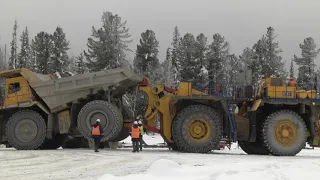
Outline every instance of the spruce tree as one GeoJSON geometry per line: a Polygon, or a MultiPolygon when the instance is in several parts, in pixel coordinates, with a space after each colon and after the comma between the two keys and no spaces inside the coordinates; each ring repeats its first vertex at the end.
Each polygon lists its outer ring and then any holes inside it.
{"type": "Polygon", "coordinates": [[[17,67],[17,61],[18,57],[17,54],[17,33],[18,25],[16,20],[15,19],[13,30],[12,36],[12,40],[10,44],[11,48],[10,53],[11,55],[9,59],[9,69],[16,69],[17,67]]]}
{"type": "Polygon", "coordinates": [[[268,27],[267,29],[266,40],[266,54],[265,52],[266,57],[266,59],[265,57],[266,62],[264,65],[263,70],[269,74],[271,74],[284,75],[285,71],[284,70],[284,62],[282,62],[282,58],[280,54],[282,51],[279,47],[279,43],[274,39],[276,39],[276,35],[274,34],[274,30],[272,27],[268,27]]]}
{"type": "Polygon", "coordinates": [[[301,51],[301,57],[296,57],[298,56],[294,55],[294,60],[298,67],[298,77],[297,81],[298,87],[308,90],[313,89],[315,74],[315,66],[316,66],[314,61],[318,55],[320,51],[320,49],[317,49],[316,43],[314,42],[313,38],[309,37],[305,39],[304,40],[303,44],[299,44],[301,51]]]}
{"type": "Polygon", "coordinates": [[[259,40],[258,41],[253,47],[251,51],[248,47],[244,53],[250,54],[251,59],[252,59],[248,65],[252,72],[252,84],[256,86],[262,78],[269,76],[269,75],[271,75],[262,68],[266,66],[265,54],[266,51],[265,42],[263,38],[259,40]]]}
{"type": "Polygon", "coordinates": [[[34,70],[39,73],[44,74],[54,73],[54,69],[53,71],[51,68],[53,65],[51,63],[52,50],[53,46],[52,39],[51,35],[47,33],[42,31],[35,36],[33,45],[32,46],[32,47],[35,54],[36,63],[35,61],[36,66],[35,66],[34,70]]]}
{"type": "Polygon", "coordinates": [[[148,77],[153,73],[154,69],[158,67],[159,65],[158,52],[159,43],[156,38],[155,33],[151,30],[147,30],[141,34],[140,42],[141,43],[137,45],[136,54],[133,63],[135,70],[135,71],[148,77]]]}
{"type": "Polygon", "coordinates": [[[266,35],[264,35],[255,43],[253,47],[253,51],[255,54],[253,58],[256,61],[252,62],[262,67],[256,67],[250,66],[253,68],[253,72],[260,76],[278,75],[283,76],[286,74],[284,67],[284,63],[280,54],[283,51],[279,48],[279,44],[276,40],[276,37],[274,33],[274,29],[272,27],[268,27],[266,35]],[[259,69],[261,70],[258,74],[257,70],[259,69]]]}
{"type": "Polygon", "coordinates": [[[51,72],[53,73],[57,72],[62,73],[67,70],[67,66],[68,67],[70,62],[67,52],[70,48],[69,47],[69,42],[66,38],[66,36],[62,28],[58,26],[52,36],[52,56],[50,60],[51,60],[51,72]]]}
{"type": "Polygon", "coordinates": [[[244,65],[241,58],[239,58],[234,54],[233,54],[228,57],[228,63],[229,65],[227,69],[227,83],[225,86],[226,92],[229,96],[231,95],[235,95],[232,93],[235,93],[237,88],[241,87],[243,85],[240,78],[239,74],[243,72],[244,72],[244,65]]]}
{"type": "Polygon", "coordinates": [[[178,27],[176,26],[175,25],[173,36],[173,40],[171,44],[172,46],[172,64],[176,69],[180,69],[179,56],[178,57],[179,46],[181,39],[178,27]]]}
{"type": "Polygon", "coordinates": [[[122,21],[121,17],[116,14],[114,15],[110,12],[104,12],[102,16],[102,27],[98,29],[92,26],[92,34],[87,43],[88,51],[84,54],[88,63],[88,68],[92,71],[98,71],[102,69],[109,69],[128,65],[128,61],[126,60],[126,56],[125,52],[129,50],[128,43],[132,43],[131,36],[129,30],[126,26],[127,21],[122,21]]]}
{"type": "Polygon", "coordinates": [[[31,63],[29,68],[33,71],[36,71],[37,67],[37,59],[36,61],[37,56],[37,52],[35,46],[35,40],[33,39],[31,40],[30,49],[30,63],[31,63]]]}
{"type": "Polygon", "coordinates": [[[29,38],[27,26],[22,33],[22,34],[20,38],[21,44],[21,49],[18,58],[18,62],[16,67],[18,68],[22,68],[22,67],[30,69],[32,65],[31,58],[31,52],[29,42],[29,38]]]}
{"type": "Polygon", "coordinates": [[[290,71],[290,78],[293,78],[294,76],[294,71],[293,60],[291,60],[290,71]]]}
{"type": "Polygon", "coordinates": [[[190,33],[186,33],[181,40],[181,44],[179,47],[179,54],[181,66],[181,81],[194,82],[195,84],[195,77],[199,74],[200,70],[197,66],[198,64],[195,58],[195,54],[196,42],[194,36],[190,33]]]}
{"type": "Polygon", "coordinates": [[[0,46],[0,70],[4,70],[5,68],[5,55],[2,49],[1,48],[0,46]]]}
{"type": "MultiPolygon", "coordinates": [[[[5,82],[6,78],[4,78],[0,77],[0,100],[3,100],[4,99],[5,91],[5,82]]],[[[0,70],[5,70],[5,62],[4,53],[1,48],[1,45],[0,48],[0,70]]]]}
{"type": "Polygon", "coordinates": [[[175,78],[176,80],[175,74],[175,70],[172,64],[172,55],[169,47],[168,46],[166,53],[166,58],[164,62],[162,64],[163,69],[164,73],[164,78],[163,83],[167,86],[172,88],[176,85],[175,78]]]}
{"type": "Polygon", "coordinates": [[[82,51],[76,58],[76,73],[79,74],[84,74],[86,70],[85,65],[83,53],[82,51]]]}
{"type": "Polygon", "coordinates": [[[213,41],[209,47],[209,51],[207,54],[208,68],[207,66],[208,71],[209,87],[211,91],[209,92],[211,93],[215,92],[217,83],[218,84],[222,84],[222,85],[226,83],[226,75],[225,77],[226,71],[226,63],[228,58],[229,52],[229,42],[225,41],[224,37],[217,33],[213,35],[213,41]]]}
{"type": "Polygon", "coordinates": [[[194,57],[197,64],[196,65],[196,69],[195,73],[197,73],[194,81],[195,85],[196,86],[202,89],[206,86],[207,80],[207,71],[205,67],[206,67],[207,63],[205,57],[208,49],[207,44],[207,39],[203,33],[201,33],[196,37],[195,48],[195,52],[194,57]]]}

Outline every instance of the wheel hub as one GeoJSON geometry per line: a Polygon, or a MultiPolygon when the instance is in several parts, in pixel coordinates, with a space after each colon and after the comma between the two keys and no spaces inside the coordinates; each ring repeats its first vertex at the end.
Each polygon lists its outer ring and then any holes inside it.
{"type": "Polygon", "coordinates": [[[285,128],[282,132],[282,136],[284,137],[288,137],[289,135],[289,131],[286,129],[285,128]]]}
{"type": "Polygon", "coordinates": [[[297,125],[290,120],[282,120],[278,122],[274,128],[275,138],[277,142],[283,146],[290,146],[294,144],[296,142],[298,134],[298,130],[297,125]]]}
{"type": "Polygon", "coordinates": [[[87,118],[87,126],[90,130],[93,124],[95,124],[97,119],[100,119],[100,123],[102,128],[103,128],[108,125],[109,121],[108,123],[108,118],[107,114],[103,111],[99,110],[95,110],[90,113],[89,114],[87,118]]]}
{"type": "Polygon", "coordinates": [[[35,139],[35,138],[37,135],[37,128],[38,130],[36,123],[30,119],[21,119],[16,125],[14,131],[15,131],[15,135],[18,140],[22,142],[30,142],[35,139]]]}
{"type": "Polygon", "coordinates": [[[192,138],[193,139],[197,141],[202,141],[206,140],[209,136],[209,127],[208,123],[204,120],[194,120],[190,122],[189,127],[189,134],[192,138]]]}

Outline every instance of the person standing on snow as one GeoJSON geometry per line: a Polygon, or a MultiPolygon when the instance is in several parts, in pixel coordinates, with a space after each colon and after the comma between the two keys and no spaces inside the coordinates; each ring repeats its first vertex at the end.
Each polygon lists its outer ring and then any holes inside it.
{"type": "Polygon", "coordinates": [[[91,132],[91,136],[94,140],[94,152],[99,152],[98,149],[100,145],[100,143],[103,133],[103,129],[101,128],[100,119],[97,119],[95,124],[93,125],[92,126],[91,132]]]}
{"type": "Polygon", "coordinates": [[[140,134],[140,129],[137,121],[134,121],[134,123],[133,127],[131,127],[130,131],[130,135],[132,139],[133,147],[133,151],[131,152],[139,152],[139,148],[140,134]]]}
{"type": "Polygon", "coordinates": [[[140,135],[140,151],[142,151],[142,144],[146,144],[143,139],[143,136],[146,131],[146,130],[143,125],[141,120],[139,120],[140,135]]]}

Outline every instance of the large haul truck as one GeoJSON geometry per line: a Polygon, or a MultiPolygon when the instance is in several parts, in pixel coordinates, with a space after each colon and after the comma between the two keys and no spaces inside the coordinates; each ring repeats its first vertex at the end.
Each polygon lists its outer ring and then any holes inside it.
{"type": "Polygon", "coordinates": [[[135,88],[139,82],[143,80],[143,76],[136,74],[125,68],[120,68],[73,76],[60,78],[58,79],[51,75],[45,75],[36,73],[24,68],[11,70],[0,72],[0,77],[5,79],[4,95],[0,109],[1,118],[0,121],[0,144],[8,144],[17,149],[23,149],[27,150],[36,149],[55,149],[62,146],[68,136],[83,137],[90,140],[91,125],[99,117],[105,133],[101,141],[119,141],[129,136],[128,128],[124,126],[124,122],[132,121],[130,114],[124,107],[122,103],[122,97],[128,89],[135,88]]]}

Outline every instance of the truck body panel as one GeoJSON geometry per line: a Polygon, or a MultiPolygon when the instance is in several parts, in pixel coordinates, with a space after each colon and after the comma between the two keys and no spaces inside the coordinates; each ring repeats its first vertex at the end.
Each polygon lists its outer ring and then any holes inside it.
{"type": "Polygon", "coordinates": [[[44,75],[36,73],[24,68],[0,72],[0,77],[8,77],[6,91],[7,96],[5,102],[5,108],[12,106],[12,107],[16,107],[19,102],[30,101],[32,94],[29,85],[48,107],[51,113],[53,113],[64,109],[67,103],[71,103],[80,99],[85,98],[89,95],[93,95],[99,91],[106,91],[110,90],[112,96],[122,95],[126,89],[134,87],[141,81],[143,80],[143,76],[136,74],[125,68],[120,68],[108,70],[104,70],[97,72],[55,79],[49,75],[44,75]],[[8,85],[17,85],[16,92],[8,93],[9,89],[8,85]],[[15,84],[16,80],[20,84],[15,84]]]}

